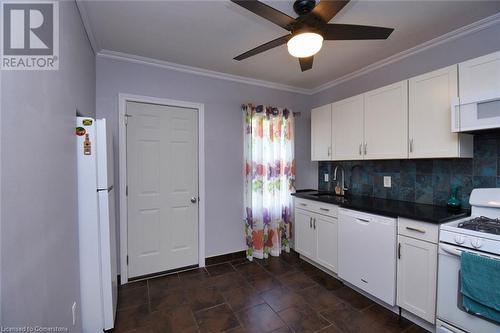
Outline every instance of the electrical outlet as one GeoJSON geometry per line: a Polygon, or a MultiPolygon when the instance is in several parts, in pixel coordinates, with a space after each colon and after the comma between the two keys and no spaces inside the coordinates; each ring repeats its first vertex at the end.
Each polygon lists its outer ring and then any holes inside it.
{"type": "Polygon", "coordinates": [[[329,182],[329,175],[330,174],[326,173],[324,175],[324,180],[325,182],[329,182]]]}
{"type": "Polygon", "coordinates": [[[391,176],[384,176],[384,187],[389,188],[391,187],[391,176]]]}
{"type": "Polygon", "coordinates": [[[76,313],[77,305],[76,301],[75,301],[72,306],[72,321],[74,327],[76,323],[76,313]]]}

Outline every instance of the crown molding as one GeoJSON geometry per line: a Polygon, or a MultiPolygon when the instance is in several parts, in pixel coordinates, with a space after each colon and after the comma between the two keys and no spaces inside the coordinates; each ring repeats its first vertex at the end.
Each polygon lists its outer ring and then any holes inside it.
{"type": "Polygon", "coordinates": [[[86,8],[85,1],[81,0],[76,0],[76,5],[82,21],[85,30],[91,46],[95,55],[99,54],[98,53],[101,49],[100,44],[98,40],[95,36],[91,27],[91,25],[88,13],[86,8]]]}
{"type": "Polygon", "coordinates": [[[273,82],[267,81],[241,76],[225,73],[179,64],[131,54],[103,49],[96,54],[99,57],[120,60],[134,63],[151,65],[171,70],[192,74],[230,81],[247,84],[296,93],[308,95],[312,95],[312,90],[273,82]]]}
{"type": "Polygon", "coordinates": [[[391,56],[360,69],[314,88],[310,90],[311,94],[315,94],[355,78],[363,75],[416,54],[445,43],[476,32],[497,24],[500,23],[500,13],[498,13],[475,22],[466,26],[461,27],[455,30],[430,40],[411,48],[391,56]]]}

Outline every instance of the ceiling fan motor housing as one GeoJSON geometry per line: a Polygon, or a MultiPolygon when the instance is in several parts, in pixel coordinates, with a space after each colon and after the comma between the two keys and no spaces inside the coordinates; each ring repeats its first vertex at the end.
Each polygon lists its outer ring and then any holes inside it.
{"type": "Polygon", "coordinates": [[[316,5],[316,1],[314,0],[296,0],[294,3],[293,7],[295,12],[300,16],[305,15],[309,13],[313,10],[316,5]]]}

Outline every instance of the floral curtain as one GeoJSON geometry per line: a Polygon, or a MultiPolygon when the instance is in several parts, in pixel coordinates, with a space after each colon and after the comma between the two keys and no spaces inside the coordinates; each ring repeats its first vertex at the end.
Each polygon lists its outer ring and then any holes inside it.
{"type": "Polygon", "coordinates": [[[247,247],[247,257],[250,261],[254,258],[266,258],[270,255],[279,256],[282,250],[289,251],[290,247],[292,225],[291,202],[291,193],[295,191],[294,131],[294,118],[293,113],[286,109],[262,106],[249,105],[243,105],[244,117],[244,159],[245,173],[244,182],[245,232],[247,247]]]}

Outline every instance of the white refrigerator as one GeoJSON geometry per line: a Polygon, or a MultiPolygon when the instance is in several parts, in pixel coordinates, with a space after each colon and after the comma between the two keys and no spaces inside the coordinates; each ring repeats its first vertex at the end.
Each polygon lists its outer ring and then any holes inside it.
{"type": "Polygon", "coordinates": [[[79,247],[81,304],[81,316],[83,332],[88,333],[97,333],[114,327],[117,299],[117,271],[115,203],[114,187],[112,135],[108,124],[105,119],[95,119],[77,116],[76,132],[77,142],[78,201],[79,247]]]}

